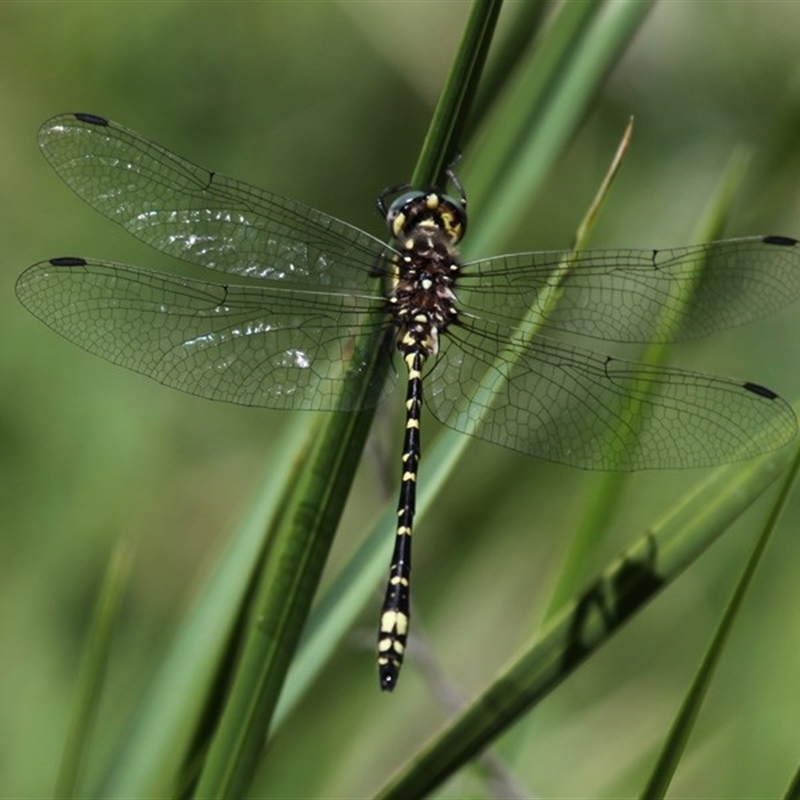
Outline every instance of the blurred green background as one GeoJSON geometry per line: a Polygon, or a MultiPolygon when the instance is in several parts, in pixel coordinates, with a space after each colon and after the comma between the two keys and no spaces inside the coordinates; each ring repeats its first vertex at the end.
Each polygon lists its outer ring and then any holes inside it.
{"type": "MultiPolygon", "coordinates": [[[[191,595],[258,486],[295,415],[226,406],[179,394],[81,352],[44,328],[17,304],[14,279],[28,264],[61,254],[101,257],[159,269],[171,265],[71,196],[36,150],[36,128],[54,113],[79,110],[104,114],[211,168],[269,188],[382,234],[373,201],[380,188],[407,180],[468,11],[467,2],[186,3],[3,2],[0,6],[0,504],[0,796],[38,797],[54,783],[82,641],[108,555],[122,537],[135,545],[135,560],[101,715],[95,771],[122,731],[191,595]]],[[[636,121],[633,145],[591,244],[654,247],[685,244],[737,147],[751,148],[754,158],[726,234],[780,233],[800,237],[800,3],[738,2],[660,3],[652,13],[542,191],[531,199],[527,222],[507,244],[507,250],[567,247],[631,113],[636,121]]],[[[474,442],[434,512],[419,527],[415,555],[416,625],[465,696],[474,695],[526,638],[542,609],[560,555],[596,477],[474,442]]],[[[520,783],[542,797],[635,795],[713,629],[764,512],[756,508],[676,584],[525,721],[523,733],[499,748],[520,783]]],[[[745,797],[780,794],[800,755],[800,536],[800,503],[792,504],[757,580],[674,786],[675,796],[745,797]]],[[[380,695],[371,651],[379,600],[375,602],[312,692],[270,747],[258,784],[261,797],[350,797],[367,795],[446,718],[410,659],[396,694],[380,695]]],[[[800,303],[767,321],[674,350],[674,363],[759,381],[793,401],[800,395],[800,303]]],[[[398,407],[389,404],[379,417],[331,559],[331,570],[343,563],[386,498],[375,475],[384,468],[397,475],[398,407]]],[[[702,477],[701,471],[631,475],[620,515],[598,555],[598,568],[702,477]]],[[[444,789],[442,796],[486,795],[486,787],[476,779],[444,789]]],[[[426,418],[426,442],[439,430],[426,418]]]]}

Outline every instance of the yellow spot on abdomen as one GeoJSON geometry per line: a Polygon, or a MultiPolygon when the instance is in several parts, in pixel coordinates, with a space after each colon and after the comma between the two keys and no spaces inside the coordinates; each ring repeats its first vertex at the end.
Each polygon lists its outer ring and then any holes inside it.
{"type": "Polygon", "coordinates": [[[407,615],[399,611],[392,610],[384,612],[381,618],[380,626],[381,632],[399,636],[403,636],[407,634],[409,621],[407,615]]]}

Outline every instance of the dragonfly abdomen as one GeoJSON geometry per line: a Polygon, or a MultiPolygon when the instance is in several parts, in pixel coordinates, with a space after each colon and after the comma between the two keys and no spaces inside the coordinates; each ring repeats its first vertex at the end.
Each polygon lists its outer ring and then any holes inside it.
{"type": "Polygon", "coordinates": [[[381,612],[378,641],[378,663],[381,688],[390,691],[394,689],[405,652],[410,618],[411,540],[415,511],[417,471],[421,455],[420,426],[423,387],[421,370],[425,360],[423,348],[409,349],[405,356],[408,373],[406,401],[406,421],[402,457],[402,478],[397,514],[398,519],[394,546],[385,598],[381,612]]]}

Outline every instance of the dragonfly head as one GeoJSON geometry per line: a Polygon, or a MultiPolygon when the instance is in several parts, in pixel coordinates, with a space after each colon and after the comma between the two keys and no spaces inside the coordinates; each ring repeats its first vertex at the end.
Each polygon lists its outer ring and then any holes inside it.
{"type": "Polygon", "coordinates": [[[391,235],[397,239],[406,239],[418,228],[433,228],[441,231],[451,244],[459,243],[465,232],[467,223],[467,216],[463,204],[450,196],[431,191],[409,191],[399,196],[391,205],[386,215],[386,221],[391,235]]]}

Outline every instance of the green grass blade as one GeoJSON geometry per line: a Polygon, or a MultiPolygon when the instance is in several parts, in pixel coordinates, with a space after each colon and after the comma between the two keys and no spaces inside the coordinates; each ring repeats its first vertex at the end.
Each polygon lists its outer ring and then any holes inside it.
{"type": "MultiPolygon", "coordinates": [[[[381,517],[348,566],[331,587],[316,611],[297,661],[297,669],[289,676],[286,703],[281,705],[281,718],[291,707],[306,681],[319,671],[338,640],[350,627],[357,614],[369,600],[384,571],[390,549],[395,517],[393,507],[381,517]]],[[[461,434],[445,431],[440,435],[431,449],[427,451],[422,466],[424,480],[420,481],[417,520],[423,520],[427,509],[469,443],[469,438],[461,434]]],[[[569,34],[580,28],[588,8],[578,9],[578,5],[590,6],[592,4],[571,4],[576,7],[549,29],[550,34],[558,36],[560,47],[568,49],[573,41],[569,34]],[[577,19],[570,15],[579,13],[577,19]]],[[[502,150],[507,139],[516,139],[499,125],[497,140],[485,141],[476,158],[467,159],[471,165],[484,163],[495,149],[502,150]]],[[[574,131],[572,124],[582,115],[576,107],[570,114],[561,114],[552,124],[561,125],[559,138],[563,146],[574,131]]],[[[530,87],[555,81],[546,75],[534,79],[526,62],[522,67],[524,78],[521,84],[530,87]]],[[[498,107],[500,116],[514,111],[522,101],[515,93],[510,93],[498,107]]],[[[555,69],[553,59],[544,59],[529,54],[529,59],[537,64],[539,69],[555,69]]],[[[527,131],[527,117],[517,118],[516,124],[527,131]]],[[[588,104],[590,98],[582,95],[582,101],[588,104]]],[[[536,175],[529,175],[533,181],[536,175]]]]}
{"type": "MultiPolygon", "coordinates": [[[[419,515],[421,519],[433,493],[446,479],[447,475],[468,442],[468,438],[457,434],[445,433],[437,441],[432,451],[427,455],[424,463],[425,479],[420,485],[420,502],[419,515]]],[[[325,600],[325,608],[330,609],[331,614],[342,614],[343,620],[340,624],[340,630],[346,629],[349,621],[369,596],[373,580],[365,581],[364,586],[355,586],[348,574],[344,574],[331,588],[331,597],[325,600]]],[[[365,560],[376,559],[370,566],[370,571],[374,574],[382,568],[388,547],[380,543],[390,535],[394,520],[392,511],[387,514],[366,543],[360,554],[365,560]]],[[[313,658],[314,647],[309,646],[308,653],[309,661],[313,658]]],[[[565,123],[572,117],[563,116],[565,123]]],[[[568,132],[565,128],[565,141],[568,132]]],[[[308,667],[313,671],[314,667],[308,667]]]]}
{"type": "Polygon", "coordinates": [[[798,766],[797,770],[796,770],[784,795],[785,800],[798,800],[800,797],[800,766],[798,766]]]}
{"type": "Polygon", "coordinates": [[[333,415],[309,457],[306,467],[282,508],[271,537],[269,558],[261,575],[247,623],[241,659],[237,665],[232,687],[204,764],[196,793],[198,797],[241,796],[249,783],[268,731],[272,714],[322,570],[366,434],[365,413],[333,415]]]}
{"type": "Polygon", "coordinates": [[[461,42],[430,124],[411,182],[412,186],[425,188],[443,185],[444,170],[454,161],[464,128],[464,122],[471,109],[502,5],[502,0],[475,0],[461,42]]]}
{"type": "MultiPolygon", "coordinates": [[[[487,213],[490,220],[500,220],[505,215],[485,209],[484,205],[491,208],[505,198],[506,183],[517,169],[534,181],[531,193],[535,192],[537,175],[528,163],[517,162],[516,158],[522,150],[527,150],[526,141],[533,130],[538,131],[548,118],[561,126],[561,134],[570,127],[564,124],[567,114],[553,116],[553,106],[557,105],[563,89],[562,78],[591,34],[593,23],[604,7],[601,3],[562,3],[553,7],[552,13],[533,44],[529,38],[529,48],[522,58],[513,54],[507,58],[497,54],[496,60],[506,64],[509,71],[500,83],[499,75],[493,78],[497,96],[490,115],[475,133],[475,147],[480,157],[466,167],[464,176],[469,185],[473,204],[481,208],[481,230],[490,242],[503,239],[495,224],[487,225],[487,213]]],[[[548,151],[538,151],[543,172],[550,168],[566,139],[559,137],[560,143],[548,151]]],[[[483,243],[473,243],[479,253],[487,249],[483,243]]]]}
{"type": "MultiPolygon", "coordinates": [[[[306,471],[284,504],[284,511],[275,527],[269,562],[260,578],[242,655],[226,706],[203,767],[196,792],[197,797],[234,797],[242,795],[252,778],[290,662],[299,639],[342,510],[373,415],[372,411],[346,415],[332,415],[322,428],[306,471]]],[[[453,151],[458,121],[466,114],[465,103],[473,95],[500,5],[496,0],[476,2],[451,79],[447,83],[435,115],[435,130],[426,140],[414,180],[427,178],[426,172],[446,163],[448,153],[453,151]]],[[[373,353],[374,372],[367,377],[371,386],[388,366],[387,341],[376,324],[378,341],[365,342],[364,353],[373,353]]]]}
{"type": "MultiPolygon", "coordinates": [[[[754,546],[752,552],[698,671],[675,719],[646,786],[641,796],[645,798],[665,796],[681,758],[724,650],[725,645],[761,559],[784,507],[790,490],[795,483],[800,465],[800,450],[789,469],[781,491],[773,506],[772,512],[754,546]]],[[[715,199],[700,224],[701,236],[714,239],[719,236],[738,187],[742,181],[749,157],[740,151],[731,160],[728,172],[715,199]]]]}
{"type": "MultiPolygon", "coordinates": [[[[616,512],[623,489],[628,479],[626,473],[610,472],[598,476],[595,480],[586,504],[586,509],[571,541],[569,551],[564,560],[544,618],[564,604],[586,574],[587,567],[602,540],[602,536],[616,512]]],[[[720,237],[738,188],[743,180],[746,160],[742,154],[736,154],[731,160],[715,194],[695,229],[692,239],[697,242],[710,241],[720,237]]],[[[661,364],[665,362],[668,350],[666,344],[650,344],[643,353],[642,361],[649,364],[661,364]]],[[[669,337],[666,331],[657,338],[667,341],[669,337]]],[[[698,265],[698,280],[702,269],[702,265],[698,265]]]]}
{"type": "Polygon", "coordinates": [[[55,798],[82,797],[81,781],[104,684],[114,631],[118,619],[121,601],[129,573],[132,559],[131,549],[127,543],[121,542],[112,555],[99,596],[79,672],[75,700],[54,793],[55,798]]]}
{"type": "Polygon", "coordinates": [[[496,98],[502,94],[507,77],[515,72],[525,54],[535,41],[538,32],[544,23],[550,4],[544,0],[527,0],[527,2],[507,6],[507,13],[510,18],[505,26],[504,37],[500,40],[495,39],[495,48],[485,70],[474,105],[472,113],[468,119],[465,139],[471,138],[477,126],[487,115],[496,98]]]}
{"type": "MultiPolygon", "coordinates": [[[[373,595],[375,585],[384,574],[396,520],[392,505],[376,524],[350,564],[335,581],[315,611],[296,663],[296,669],[289,675],[285,704],[281,702],[280,715],[282,720],[302,691],[302,687],[321,669],[338,640],[350,627],[360,611],[373,595]]],[[[417,520],[421,521],[434,498],[463,454],[470,441],[468,437],[451,431],[444,431],[425,455],[420,469],[425,478],[420,481],[417,520]]],[[[514,115],[518,107],[543,102],[536,96],[537,86],[553,82],[547,75],[537,76],[531,74],[529,64],[520,65],[526,79],[517,82],[529,93],[511,92],[498,103],[498,130],[511,117],[523,129],[503,140],[512,150],[523,133],[534,135],[526,116],[514,115]]],[[[576,8],[568,13],[564,10],[544,34],[558,37],[562,46],[573,41],[568,34],[574,31],[577,23],[571,16],[580,4],[573,4],[576,8]]],[[[586,104],[560,116],[562,143],[567,141],[573,130],[573,121],[580,118],[592,98],[587,95],[574,94],[573,98],[586,104]]],[[[476,162],[483,163],[488,151],[485,147],[474,159],[468,159],[467,172],[472,174],[484,166],[475,167],[476,162]]],[[[547,119],[550,115],[548,102],[562,107],[558,93],[546,98],[542,113],[547,119]]],[[[536,63],[539,69],[556,69],[549,59],[541,59],[532,54],[527,57],[536,63]]],[[[591,35],[582,39],[583,46],[593,46],[591,35]]],[[[554,160],[558,153],[554,149],[550,156],[554,160]]],[[[500,145],[491,151],[496,157],[500,145]]],[[[528,174],[532,182],[536,174],[528,174]]],[[[548,47],[546,37],[542,44],[548,47]]],[[[524,173],[525,165],[519,170],[524,173]]]]}
{"type": "Polygon", "coordinates": [[[788,469],[779,494],[774,503],[769,517],[755,543],[750,556],[702,662],[668,735],[647,785],[640,796],[644,798],[661,798],[665,796],[678,765],[729,637],[760,562],[795,485],[800,467],[800,449],[796,449],[794,460],[788,469]]]}
{"type": "Polygon", "coordinates": [[[630,146],[633,134],[633,118],[630,117],[605,176],[598,189],[577,230],[572,250],[579,251],[585,248],[600,212],[608,197],[611,186],[618,174],[625,156],[630,146]]]}
{"type": "Polygon", "coordinates": [[[617,559],[572,603],[552,617],[521,657],[512,663],[470,707],[454,720],[376,795],[383,800],[426,795],[529,711],[605,643],[629,619],[691,564],[782,474],[792,454],[785,449],[744,463],[731,464],[715,471],[667,515],[649,527],[637,541],[617,559]]]}
{"type": "Polygon", "coordinates": [[[538,47],[521,63],[518,72],[509,82],[509,88],[484,128],[477,136],[475,147],[478,157],[465,167],[463,179],[470,188],[473,208],[480,208],[481,226],[472,231],[467,251],[483,255],[490,251],[520,224],[528,206],[526,201],[540,189],[543,180],[578,127],[607,74],[621,55],[652,6],[650,2],[598,3],[563,3],[542,32],[538,47]]]}
{"type": "MultiPolygon", "coordinates": [[[[191,783],[191,777],[178,778],[186,761],[202,764],[197,795],[237,794],[246,784],[269,727],[269,718],[313,594],[369,427],[371,412],[325,416],[306,439],[305,456],[286,477],[283,494],[276,494],[275,464],[269,481],[216,573],[189,616],[117,763],[121,766],[106,779],[105,791],[116,796],[160,795],[191,783]],[[239,647],[244,648],[220,727],[204,760],[204,716],[213,700],[214,686],[225,677],[220,671],[239,647]],[[250,618],[248,639],[244,645],[230,639],[243,615],[250,618]],[[252,600],[248,588],[254,567],[261,575],[252,600]]],[[[468,28],[467,49],[478,50],[478,57],[462,51],[457,78],[450,81],[437,113],[437,135],[429,137],[423,157],[427,164],[443,163],[457,128],[450,116],[463,113],[464,100],[472,96],[500,4],[495,1],[478,3],[468,28]]],[[[376,371],[386,367],[385,352],[375,356],[376,371]]],[[[375,342],[363,345],[378,352],[375,342]]]]}
{"type": "Polygon", "coordinates": [[[275,453],[253,504],[231,537],[207,581],[189,609],[146,694],[137,705],[137,713],[99,793],[106,797],[137,797],[170,795],[188,779],[181,777],[185,762],[194,758],[190,753],[218,678],[230,656],[231,640],[247,600],[247,591],[268,550],[269,522],[276,512],[281,497],[298,478],[303,461],[297,459],[308,438],[308,419],[297,417],[298,421],[275,453]]]}

